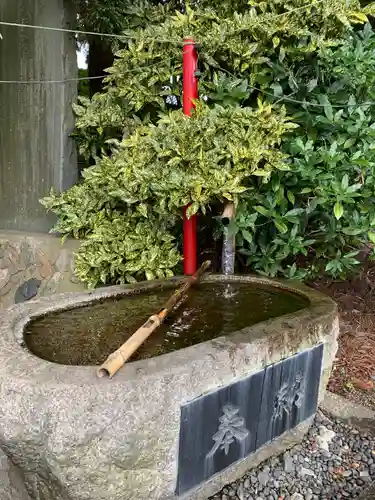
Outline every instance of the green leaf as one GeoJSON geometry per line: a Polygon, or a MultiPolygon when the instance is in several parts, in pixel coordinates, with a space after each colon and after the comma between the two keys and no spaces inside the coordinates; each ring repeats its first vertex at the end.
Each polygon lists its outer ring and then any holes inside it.
{"type": "Polygon", "coordinates": [[[294,205],[295,201],[295,194],[294,196],[293,192],[289,191],[287,192],[287,196],[290,202],[294,205]]]}
{"type": "Polygon", "coordinates": [[[264,170],[259,169],[255,169],[252,173],[253,175],[261,177],[269,177],[270,174],[271,173],[264,170]]]}
{"type": "Polygon", "coordinates": [[[349,97],[348,104],[348,110],[350,114],[352,114],[356,108],[357,102],[354,95],[352,95],[349,97]]]}
{"type": "Polygon", "coordinates": [[[294,217],[298,215],[300,215],[305,212],[305,209],[301,208],[296,208],[289,211],[285,214],[285,217],[294,217]]]}
{"type": "Polygon", "coordinates": [[[137,208],[140,213],[145,217],[149,216],[148,215],[148,212],[147,205],[143,203],[140,203],[137,208]]]}
{"type": "Polygon", "coordinates": [[[328,262],[325,267],[325,271],[327,272],[332,270],[336,268],[337,265],[335,261],[330,261],[332,262],[328,262]]]}
{"type": "Polygon", "coordinates": [[[328,119],[328,120],[333,121],[334,116],[333,115],[333,109],[331,104],[329,100],[327,95],[321,95],[319,99],[321,104],[323,105],[324,111],[325,114],[328,119]]]}
{"type": "Polygon", "coordinates": [[[334,206],[334,215],[337,220],[338,220],[342,217],[344,213],[344,209],[342,203],[340,202],[336,202],[334,206]]]}
{"type": "Polygon", "coordinates": [[[368,232],[368,237],[370,241],[374,244],[375,244],[375,233],[371,231],[368,232]]]}
{"type": "Polygon", "coordinates": [[[352,19],[353,18],[361,22],[362,23],[366,23],[368,22],[368,18],[366,14],[362,12],[358,11],[356,11],[350,13],[352,19]]]}
{"type": "Polygon", "coordinates": [[[312,92],[317,86],[318,84],[318,80],[314,78],[315,79],[312,79],[308,82],[307,87],[308,92],[312,92]]]}
{"type": "Polygon", "coordinates": [[[342,231],[344,234],[354,236],[358,235],[362,233],[363,233],[363,229],[359,228],[352,228],[348,227],[350,228],[343,228],[342,231]]]}
{"type": "Polygon", "coordinates": [[[345,142],[343,146],[344,149],[347,149],[351,147],[355,144],[356,140],[355,138],[348,138],[345,142]]]}
{"type": "Polygon", "coordinates": [[[152,271],[148,270],[145,271],[146,278],[149,282],[150,281],[155,279],[155,275],[152,271]]]}
{"type": "Polygon", "coordinates": [[[247,230],[242,230],[241,232],[243,237],[247,242],[252,243],[253,239],[253,237],[251,233],[247,230]]]}
{"type": "Polygon", "coordinates": [[[254,207],[256,211],[260,213],[262,215],[268,217],[269,215],[269,211],[264,207],[260,206],[256,206],[254,207]]]}
{"type": "Polygon", "coordinates": [[[283,91],[282,87],[279,83],[275,83],[271,85],[271,87],[273,90],[274,95],[275,97],[279,97],[283,95],[283,91]]]}
{"type": "Polygon", "coordinates": [[[194,202],[188,206],[186,213],[188,218],[189,218],[194,215],[198,212],[200,206],[198,202],[194,202]]]}
{"type": "Polygon", "coordinates": [[[283,221],[278,220],[274,220],[274,223],[278,230],[283,234],[287,233],[288,229],[287,225],[282,222],[283,221]]]}

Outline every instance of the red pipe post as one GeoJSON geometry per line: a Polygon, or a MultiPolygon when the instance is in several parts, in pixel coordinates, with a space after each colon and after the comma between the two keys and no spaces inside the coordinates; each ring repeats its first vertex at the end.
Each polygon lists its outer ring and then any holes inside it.
{"type": "MultiPolygon", "coordinates": [[[[196,76],[198,56],[194,40],[189,39],[184,40],[183,55],[183,111],[185,115],[190,116],[195,107],[194,101],[198,98],[198,81],[196,76]]],[[[197,269],[197,218],[195,215],[188,218],[186,214],[189,205],[184,207],[183,234],[184,274],[191,275],[195,273],[197,269]]]]}

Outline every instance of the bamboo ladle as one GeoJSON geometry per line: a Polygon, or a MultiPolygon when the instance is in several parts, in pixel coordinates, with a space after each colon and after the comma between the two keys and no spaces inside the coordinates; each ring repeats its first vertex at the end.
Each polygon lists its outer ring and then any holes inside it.
{"type": "Polygon", "coordinates": [[[117,372],[128,360],[133,354],[145,341],[164,321],[166,317],[175,306],[181,304],[186,298],[187,291],[195,284],[199,281],[211,264],[211,261],[205,261],[199,269],[192,276],[188,277],[184,284],[173,293],[159,313],[150,316],[146,322],[123,344],[115,351],[109,355],[107,359],[97,370],[97,376],[101,378],[106,376],[112,378],[117,372]]]}

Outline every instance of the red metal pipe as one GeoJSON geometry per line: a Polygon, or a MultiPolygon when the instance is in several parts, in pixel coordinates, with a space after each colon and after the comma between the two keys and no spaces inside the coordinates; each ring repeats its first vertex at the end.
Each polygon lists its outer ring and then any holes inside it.
{"type": "MultiPolygon", "coordinates": [[[[194,40],[189,39],[184,40],[183,55],[183,113],[190,117],[195,107],[194,101],[198,98],[198,82],[196,76],[198,56],[194,40]]],[[[188,206],[184,207],[183,236],[184,274],[191,275],[195,273],[197,269],[197,236],[196,232],[197,218],[195,215],[187,218],[186,213],[188,206]]]]}
{"type": "Polygon", "coordinates": [[[193,40],[188,39],[184,41],[183,54],[183,113],[190,117],[192,112],[195,107],[194,100],[198,99],[198,82],[196,76],[198,56],[195,46],[195,44],[193,40]]]}

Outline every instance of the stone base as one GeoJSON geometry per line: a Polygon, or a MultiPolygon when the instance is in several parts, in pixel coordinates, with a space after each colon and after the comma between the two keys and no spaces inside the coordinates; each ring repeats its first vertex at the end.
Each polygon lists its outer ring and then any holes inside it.
{"type": "Polygon", "coordinates": [[[85,289],[84,285],[80,283],[74,275],[74,263],[73,254],[78,246],[77,240],[67,240],[62,246],[60,238],[52,235],[44,234],[9,231],[1,231],[0,236],[0,310],[21,302],[55,293],[81,291],[85,289]]]}
{"type": "Polygon", "coordinates": [[[363,406],[343,397],[328,391],[327,391],[320,407],[322,411],[328,414],[332,417],[339,419],[350,425],[370,434],[375,435],[375,412],[371,409],[363,406]]]}
{"type": "MultiPolygon", "coordinates": [[[[33,500],[169,500],[176,499],[203,500],[269,457],[291,447],[303,438],[317,405],[304,416],[300,426],[290,426],[287,433],[279,433],[249,454],[242,453],[243,460],[233,459],[226,468],[216,468],[188,490],[180,488],[181,496],[176,495],[179,478],[182,418],[182,408],[192,408],[195,401],[215,396],[220,411],[203,413],[206,407],[202,402],[202,415],[187,427],[193,430],[200,429],[200,438],[194,441],[206,457],[210,456],[214,435],[205,432],[207,416],[217,424],[223,409],[231,405],[245,407],[246,399],[239,401],[233,384],[247,384],[250,379],[258,380],[259,374],[276,373],[280,366],[287,366],[290,357],[305,359],[305,353],[323,347],[322,369],[317,374],[316,400],[319,404],[324,398],[326,382],[336,353],[338,330],[337,307],[330,299],[315,291],[304,287],[246,276],[228,277],[210,275],[208,282],[228,280],[254,285],[263,284],[292,291],[309,298],[309,306],[292,314],[282,316],[212,340],[156,357],[127,363],[112,380],[98,379],[94,366],[63,366],[39,359],[24,348],[24,328],[31,318],[100,301],[129,296],[126,306],[131,312],[133,295],[160,287],[160,281],[107,288],[81,294],[62,294],[15,306],[0,318],[0,441],[2,449],[21,470],[27,488],[33,500]],[[229,396],[221,401],[221,396],[226,390],[229,396]],[[201,445],[208,435],[208,447],[201,445]]],[[[273,408],[283,387],[277,375],[273,387],[262,376],[262,399],[259,391],[260,410],[256,419],[248,418],[241,409],[239,426],[249,431],[245,437],[256,436],[257,442],[265,423],[272,422],[273,408]],[[269,420],[257,417],[268,414],[269,420]]],[[[293,401],[291,416],[305,408],[304,403],[298,406],[293,401]]],[[[175,288],[177,280],[171,280],[163,285],[175,288]]],[[[276,429],[284,417],[275,415],[276,429]]],[[[254,398],[246,407],[254,408],[254,398]]],[[[284,370],[291,377],[297,372],[284,370]]],[[[315,371],[309,370],[309,378],[315,371]]],[[[235,444],[237,451],[243,449],[235,444]]]]}

